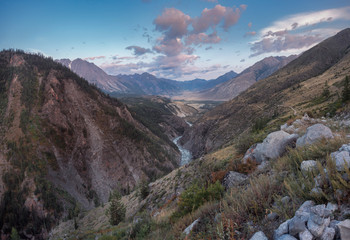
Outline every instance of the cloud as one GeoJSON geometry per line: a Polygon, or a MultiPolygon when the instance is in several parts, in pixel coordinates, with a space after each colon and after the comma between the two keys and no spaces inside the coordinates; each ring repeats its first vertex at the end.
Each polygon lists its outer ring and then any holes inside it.
{"type": "Polygon", "coordinates": [[[187,29],[191,19],[190,17],[179,10],[174,8],[168,8],[163,11],[162,15],[157,17],[154,21],[154,23],[156,26],[156,30],[164,33],[167,39],[168,38],[174,38],[181,37],[186,34],[188,30],[187,29]]]}
{"type": "MultiPolygon", "coordinates": [[[[193,32],[196,33],[205,32],[210,28],[212,28],[214,32],[216,27],[219,23],[223,22],[223,27],[225,31],[229,31],[228,30],[232,25],[236,24],[241,14],[241,10],[238,8],[232,7],[234,8],[226,7],[223,6],[219,4],[214,7],[215,8],[209,9],[205,8],[202,12],[200,17],[195,18],[192,22],[193,32]]],[[[244,10],[246,7],[246,5],[241,5],[241,9],[244,10]]]]}
{"type": "Polygon", "coordinates": [[[244,37],[251,36],[257,35],[256,34],[256,32],[254,31],[249,32],[245,33],[244,37]]]}
{"type": "Polygon", "coordinates": [[[248,23],[248,27],[251,28],[252,27],[252,23],[250,23],[252,22],[248,23]]]}
{"type": "Polygon", "coordinates": [[[87,57],[82,60],[93,60],[91,61],[98,59],[103,59],[107,57],[105,56],[96,56],[92,57],[87,57]]]}
{"type": "Polygon", "coordinates": [[[143,55],[147,53],[151,53],[153,52],[149,49],[144,48],[139,46],[133,46],[135,45],[126,47],[127,50],[133,50],[133,54],[137,56],[139,56],[143,55]]]}
{"type": "Polygon", "coordinates": [[[265,34],[270,31],[275,32],[283,30],[293,30],[298,28],[307,27],[317,24],[332,21],[343,19],[344,20],[350,20],[350,7],[344,7],[340,8],[330,9],[318,11],[301,13],[288,16],[280,20],[275,22],[270,26],[261,30],[262,34],[265,34]]]}
{"type": "Polygon", "coordinates": [[[260,41],[256,42],[252,45],[251,50],[254,52],[251,57],[259,55],[264,53],[275,52],[279,52],[286,51],[292,49],[302,49],[306,47],[309,47],[323,40],[325,38],[319,34],[293,34],[285,33],[284,35],[280,35],[276,38],[264,38],[260,41]]]}
{"type": "Polygon", "coordinates": [[[213,43],[218,43],[222,40],[221,39],[217,34],[215,31],[214,33],[207,35],[206,33],[202,33],[192,34],[187,37],[185,41],[186,43],[186,45],[193,45],[191,44],[198,45],[203,43],[208,44],[213,43]]]}
{"type": "Polygon", "coordinates": [[[251,49],[252,53],[250,57],[258,56],[265,53],[294,51],[296,53],[306,49],[335,34],[335,33],[341,29],[332,29],[326,28],[329,22],[340,20],[350,20],[350,7],[343,7],[345,8],[329,9],[320,11],[308,12],[291,15],[274,22],[269,26],[263,29],[259,33],[259,39],[256,41],[251,43],[251,49]]]}
{"type": "Polygon", "coordinates": [[[240,62],[245,62],[245,59],[241,59],[240,62]]]}
{"type": "Polygon", "coordinates": [[[206,46],[205,50],[209,50],[214,48],[211,46],[207,47],[206,46]]]}

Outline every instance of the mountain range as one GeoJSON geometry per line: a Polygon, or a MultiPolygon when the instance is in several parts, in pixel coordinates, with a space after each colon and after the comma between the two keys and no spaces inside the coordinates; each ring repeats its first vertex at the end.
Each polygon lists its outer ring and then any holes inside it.
{"type": "Polygon", "coordinates": [[[331,98],[334,102],[338,95],[337,93],[345,78],[350,72],[349,64],[350,58],[350,29],[345,29],[334,36],[325,40],[319,44],[305,52],[281,69],[277,71],[270,76],[257,82],[250,87],[235,98],[222,104],[208,112],[193,125],[192,128],[185,132],[184,137],[180,140],[184,146],[192,151],[196,158],[204,154],[212,151],[228,143],[241,134],[245,132],[256,122],[263,118],[270,119],[277,115],[287,117],[303,111],[307,111],[319,114],[325,110],[315,106],[313,103],[322,93],[326,82],[330,87],[334,93],[331,98]]]}
{"type": "Polygon", "coordinates": [[[148,73],[112,76],[105,73],[104,71],[94,64],[81,59],[76,59],[72,61],[68,59],[55,60],[69,68],[76,73],[112,96],[117,97],[132,95],[158,95],[170,97],[176,99],[200,100],[226,101],[233,98],[256,82],[270,75],[297,57],[293,55],[288,57],[267,57],[248,68],[238,75],[235,71],[230,71],[221,76],[212,80],[196,79],[189,81],[178,81],[162,78],[158,78],[148,73]]]}
{"type": "Polygon", "coordinates": [[[231,71],[213,80],[196,79],[189,81],[178,81],[162,78],[158,78],[151,74],[147,73],[127,75],[121,75],[113,76],[109,75],[97,66],[94,64],[81,59],[76,59],[72,61],[68,59],[55,60],[87,80],[92,84],[94,84],[102,90],[114,96],[129,95],[155,95],[172,96],[177,95],[184,91],[191,91],[208,89],[233,78],[238,74],[232,71],[231,71]]]}

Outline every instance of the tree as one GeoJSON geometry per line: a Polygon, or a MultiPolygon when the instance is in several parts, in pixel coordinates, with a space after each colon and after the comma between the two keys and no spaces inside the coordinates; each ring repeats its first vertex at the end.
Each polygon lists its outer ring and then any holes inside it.
{"type": "Polygon", "coordinates": [[[347,75],[345,78],[343,91],[342,92],[342,100],[343,102],[347,102],[350,98],[350,94],[349,79],[347,75]]]}
{"type": "Polygon", "coordinates": [[[125,219],[125,215],[126,211],[124,204],[121,201],[121,195],[115,191],[111,196],[110,206],[107,210],[107,212],[106,212],[109,217],[110,224],[113,225],[117,225],[122,221],[125,219]]]}
{"type": "Polygon", "coordinates": [[[323,92],[322,91],[322,96],[326,99],[328,99],[330,96],[330,92],[328,82],[327,80],[324,85],[323,92]]]}
{"type": "Polygon", "coordinates": [[[11,237],[11,240],[20,240],[20,238],[17,230],[15,229],[17,228],[12,227],[10,239],[11,237]]]}

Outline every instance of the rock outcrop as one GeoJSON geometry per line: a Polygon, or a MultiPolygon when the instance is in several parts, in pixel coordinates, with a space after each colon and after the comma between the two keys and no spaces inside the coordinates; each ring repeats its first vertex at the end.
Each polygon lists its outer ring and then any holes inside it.
{"type": "Polygon", "coordinates": [[[332,132],[329,128],[322,124],[316,124],[307,128],[307,132],[302,137],[298,138],[296,143],[298,147],[299,146],[303,146],[308,144],[312,144],[324,138],[325,139],[330,139],[334,137],[332,132]]]}

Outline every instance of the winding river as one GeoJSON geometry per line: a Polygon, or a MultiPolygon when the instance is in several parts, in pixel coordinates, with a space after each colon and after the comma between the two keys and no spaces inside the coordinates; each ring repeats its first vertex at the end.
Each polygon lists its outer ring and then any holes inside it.
{"type": "Polygon", "coordinates": [[[190,151],[184,148],[180,145],[179,140],[180,140],[182,136],[180,136],[176,138],[173,141],[174,143],[178,148],[181,154],[181,159],[180,166],[184,165],[188,163],[192,160],[192,155],[190,151]]]}

